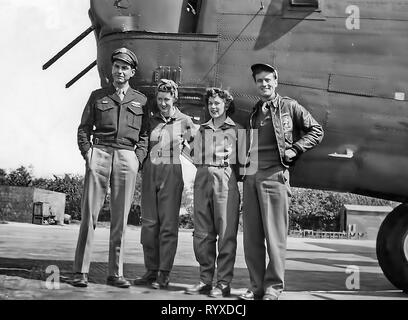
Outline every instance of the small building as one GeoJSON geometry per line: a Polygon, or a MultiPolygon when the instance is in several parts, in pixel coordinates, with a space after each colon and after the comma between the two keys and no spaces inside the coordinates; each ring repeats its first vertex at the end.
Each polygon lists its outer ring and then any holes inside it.
{"type": "Polygon", "coordinates": [[[389,212],[390,212],[394,209],[389,206],[376,206],[354,205],[345,204],[340,212],[340,231],[345,232],[352,238],[375,240],[377,237],[378,231],[382,222],[389,212]]]}
{"type": "Polygon", "coordinates": [[[21,187],[0,185],[0,218],[9,221],[32,223],[33,217],[34,203],[42,202],[42,203],[47,204],[46,207],[55,218],[57,224],[64,224],[64,216],[66,196],[65,193],[61,193],[37,188],[31,187],[21,187]]]}

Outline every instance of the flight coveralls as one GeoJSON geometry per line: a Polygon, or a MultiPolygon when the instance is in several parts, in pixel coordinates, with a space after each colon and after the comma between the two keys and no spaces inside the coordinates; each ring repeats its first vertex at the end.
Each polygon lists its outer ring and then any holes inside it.
{"type": "Polygon", "coordinates": [[[86,170],[81,206],[81,213],[82,219],[76,251],[74,265],[74,272],[88,273],[89,269],[95,228],[109,185],[111,190],[110,200],[111,218],[108,271],[110,276],[118,277],[123,276],[124,239],[128,216],[134,194],[137,173],[147,154],[148,140],[148,114],[145,108],[147,98],[141,93],[129,87],[122,100],[116,93],[116,89],[113,86],[97,90],[92,93],[85,107],[77,134],[78,145],[82,155],[87,160],[86,154],[89,153],[86,170]]]}
{"type": "MultiPolygon", "coordinates": [[[[306,109],[293,99],[276,94],[275,98],[264,105],[268,110],[267,117],[273,128],[270,138],[270,146],[275,146],[276,154],[276,160],[272,162],[272,166],[262,166],[244,176],[243,209],[243,230],[245,258],[250,278],[250,290],[256,295],[262,297],[265,293],[278,296],[284,288],[284,276],[288,222],[289,197],[291,196],[288,167],[303,153],[320,143],[323,137],[323,129],[306,109]],[[288,164],[285,160],[284,154],[286,149],[292,149],[296,154],[295,159],[288,164]],[[269,258],[267,266],[265,265],[266,250],[269,258]]],[[[257,154],[251,154],[257,141],[256,136],[259,135],[258,140],[267,141],[268,137],[262,136],[260,125],[256,120],[259,110],[265,103],[259,100],[249,118],[248,133],[249,148],[247,154],[249,161],[257,162],[257,154]]],[[[260,163],[254,163],[256,167],[260,163]]]]}
{"type": "Polygon", "coordinates": [[[227,117],[223,125],[218,128],[214,127],[212,119],[206,123],[202,124],[194,139],[194,162],[197,168],[194,184],[194,221],[193,246],[196,259],[200,266],[200,279],[204,284],[212,285],[216,263],[217,265],[217,284],[229,285],[233,277],[233,272],[236,255],[239,214],[240,196],[238,188],[236,175],[238,163],[237,151],[238,145],[238,129],[243,129],[231,119],[227,117]],[[218,243],[218,256],[216,250],[218,243]]]}
{"type": "Polygon", "coordinates": [[[142,216],[141,242],[143,246],[145,267],[149,270],[170,272],[173,266],[178,240],[179,216],[182,194],[184,186],[180,156],[183,149],[193,138],[195,127],[190,117],[176,109],[175,113],[167,119],[161,116],[159,112],[154,114],[150,119],[150,126],[149,153],[143,169],[142,198],[141,202],[142,216]]]}

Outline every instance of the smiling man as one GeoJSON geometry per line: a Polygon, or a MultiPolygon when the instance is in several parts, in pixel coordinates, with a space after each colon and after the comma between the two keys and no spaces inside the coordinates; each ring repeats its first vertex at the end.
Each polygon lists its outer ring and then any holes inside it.
{"type": "Polygon", "coordinates": [[[250,286],[247,292],[240,296],[241,299],[250,300],[258,299],[271,300],[277,300],[284,288],[284,272],[288,226],[288,214],[290,191],[288,167],[294,164],[295,160],[303,153],[320,143],[323,137],[323,129],[307,110],[296,101],[287,97],[282,97],[274,91],[278,85],[278,74],[276,68],[268,64],[258,63],[251,66],[253,78],[260,98],[249,118],[248,130],[250,143],[247,155],[251,167],[258,169],[244,176],[243,197],[243,230],[245,258],[250,278],[250,286]],[[266,252],[268,253],[269,263],[265,265],[266,252]]]}
{"type": "Polygon", "coordinates": [[[119,48],[111,54],[113,83],[110,87],[97,90],[92,93],[85,107],[77,135],[79,148],[86,164],[86,170],[81,211],[82,221],[75,256],[74,269],[75,277],[71,284],[80,287],[86,287],[88,283],[88,275],[94,232],[100,211],[103,205],[109,184],[111,192],[110,196],[111,224],[108,273],[107,284],[125,289],[131,285],[123,276],[124,235],[127,224],[127,220],[134,193],[137,173],[147,154],[148,138],[148,114],[145,108],[147,98],[141,93],[129,87],[129,81],[135,74],[138,63],[136,55],[130,50],[126,48],[119,48]]]}

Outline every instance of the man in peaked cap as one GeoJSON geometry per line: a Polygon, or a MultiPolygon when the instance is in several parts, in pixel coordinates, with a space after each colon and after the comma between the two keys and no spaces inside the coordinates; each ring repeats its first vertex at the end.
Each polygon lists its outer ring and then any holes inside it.
{"type": "Polygon", "coordinates": [[[126,48],[121,48],[114,50],[111,56],[111,60],[112,64],[115,60],[119,60],[124,62],[128,64],[134,69],[136,69],[138,65],[138,60],[136,55],[130,50],[126,48]]]}
{"type": "Polygon", "coordinates": [[[130,87],[129,81],[135,74],[138,63],[136,55],[130,50],[126,48],[119,48],[111,54],[113,83],[109,87],[96,90],[92,92],[83,112],[81,121],[77,133],[78,145],[86,165],[86,170],[81,208],[82,219],[75,256],[74,267],[75,276],[72,285],[79,287],[86,287],[88,283],[88,275],[95,227],[110,183],[110,199],[111,219],[108,274],[107,284],[122,288],[127,288],[131,285],[123,276],[124,235],[135,188],[137,173],[147,155],[148,137],[148,114],[145,106],[147,100],[146,96],[130,87]]]}
{"type": "Polygon", "coordinates": [[[320,143],[323,137],[323,130],[321,126],[304,107],[295,100],[288,97],[281,97],[275,90],[278,84],[278,73],[276,68],[269,64],[258,63],[251,66],[252,74],[260,98],[249,117],[248,132],[250,144],[247,153],[250,169],[245,174],[243,189],[243,226],[244,254],[250,278],[250,286],[247,292],[241,295],[240,299],[251,300],[259,299],[268,300],[277,300],[284,288],[284,276],[288,220],[289,198],[291,194],[289,182],[289,166],[293,165],[300,155],[320,143]],[[269,258],[269,264],[265,264],[266,252],[269,258]]]}

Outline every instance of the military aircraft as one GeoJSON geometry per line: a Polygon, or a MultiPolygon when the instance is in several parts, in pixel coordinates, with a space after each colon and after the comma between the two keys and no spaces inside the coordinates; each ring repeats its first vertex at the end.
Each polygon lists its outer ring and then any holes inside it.
{"type": "Polygon", "coordinates": [[[250,66],[258,61],[275,65],[279,71],[278,93],[297,99],[324,126],[325,136],[321,145],[303,156],[291,171],[292,186],[348,192],[392,200],[403,203],[387,215],[380,228],[377,240],[377,256],[384,275],[399,289],[408,291],[408,58],[408,0],[353,0],[348,1],[324,0],[91,0],[89,14],[92,25],[42,67],[46,69],[83,38],[93,32],[97,43],[97,59],[68,83],[68,88],[95,65],[98,69],[102,87],[108,86],[111,79],[110,53],[116,48],[125,46],[134,51],[139,59],[138,71],[131,84],[151,98],[156,84],[160,78],[174,79],[180,86],[179,107],[199,122],[204,121],[205,113],[203,95],[208,86],[217,86],[230,89],[235,98],[237,111],[234,120],[244,123],[257,100],[256,90],[251,77],[250,66]]]}

